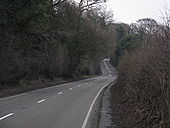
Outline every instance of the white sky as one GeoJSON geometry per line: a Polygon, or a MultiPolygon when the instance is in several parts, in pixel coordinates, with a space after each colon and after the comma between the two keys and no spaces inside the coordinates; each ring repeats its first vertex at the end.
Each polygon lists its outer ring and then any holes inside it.
{"type": "Polygon", "coordinates": [[[160,20],[161,14],[161,12],[163,12],[166,10],[163,8],[170,6],[170,0],[107,0],[106,4],[107,4],[108,9],[110,9],[112,10],[114,15],[114,20],[115,18],[116,22],[133,23],[137,21],[138,19],[145,18],[153,18],[157,20],[160,20]]]}

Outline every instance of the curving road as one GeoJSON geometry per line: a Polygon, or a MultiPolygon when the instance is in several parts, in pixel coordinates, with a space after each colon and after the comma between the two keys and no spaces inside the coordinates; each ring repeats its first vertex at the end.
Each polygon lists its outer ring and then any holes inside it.
{"type": "Polygon", "coordinates": [[[101,63],[102,75],[94,78],[63,84],[51,87],[30,92],[6,98],[0,99],[0,128],[85,128],[94,102],[102,89],[116,79],[116,72],[114,68],[109,64],[109,59],[106,59],[101,63]]]}

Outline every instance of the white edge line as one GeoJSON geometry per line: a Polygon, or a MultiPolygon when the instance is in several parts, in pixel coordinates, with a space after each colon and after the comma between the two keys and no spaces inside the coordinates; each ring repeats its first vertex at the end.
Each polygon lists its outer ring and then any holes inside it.
{"type": "Polygon", "coordinates": [[[90,114],[91,112],[95,102],[97,99],[99,95],[105,87],[106,87],[112,82],[109,82],[109,83],[102,87],[99,92],[98,92],[91,105],[90,106],[90,107],[84,121],[82,127],[80,128],[86,128],[87,122],[88,124],[88,118],[89,120],[90,114]]]}
{"type": "Polygon", "coordinates": [[[108,71],[110,71],[107,65],[106,66],[106,62],[104,60],[104,64],[108,71]]]}
{"type": "Polygon", "coordinates": [[[36,103],[40,103],[45,101],[45,99],[43,99],[39,101],[36,103]]]}
{"type": "Polygon", "coordinates": [[[9,114],[8,114],[0,118],[0,121],[8,117],[13,115],[15,113],[11,113],[9,114]]]}
{"type": "Polygon", "coordinates": [[[63,93],[64,92],[60,92],[58,93],[59,95],[63,93]]]}

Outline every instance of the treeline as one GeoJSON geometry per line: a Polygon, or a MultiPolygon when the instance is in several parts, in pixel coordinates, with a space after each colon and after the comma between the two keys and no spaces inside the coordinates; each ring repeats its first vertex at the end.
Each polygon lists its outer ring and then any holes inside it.
{"type": "Polygon", "coordinates": [[[112,56],[112,61],[116,62],[118,66],[119,74],[117,82],[112,88],[113,96],[113,106],[114,112],[113,116],[118,127],[123,128],[123,127],[130,128],[170,128],[170,35],[169,16],[166,15],[166,18],[164,19],[164,23],[160,24],[155,21],[155,20],[147,18],[138,20],[137,23],[129,25],[125,24],[121,24],[117,25],[116,30],[118,34],[117,43],[117,47],[114,56],[112,56]]]}
{"type": "Polygon", "coordinates": [[[109,55],[109,51],[113,51],[114,45],[114,31],[109,30],[109,26],[112,22],[111,14],[102,9],[100,0],[82,0],[78,3],[73,1],[61,0],[1,0],[0,3],[0,89],[7,85],[18,84],[22,80],[29,82],[32,80],[36,80],[42,77],[52,79],[56,77],[74,77],[79,76],[82,74],[96,74],[98,71],[99,63],[103,57],[109,55]]]}

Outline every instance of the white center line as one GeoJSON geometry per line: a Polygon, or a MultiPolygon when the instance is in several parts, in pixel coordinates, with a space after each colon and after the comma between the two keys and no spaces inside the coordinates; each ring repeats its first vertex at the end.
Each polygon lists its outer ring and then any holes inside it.
{"type": "Polygon", "coordinates": [[[15,113],[11,113],[9,114],[8,114],[0,118],[0,121],[8,117],[13,115],[15,113]]]}
{"type": "Polygon", "coordinates": [[[45,99],[43,99],[39,101],[36,103],[40,103],[45,101],[45,99]]]}
{"type": "Polygon", "coordinates": [[[58,93],[59,95],[63,93],[64,92],[60,92],[58,93]]]}
{"type": "Polygon", "coordinates": [[[71,90],[74,88],[69,88],[71,90]]]}

